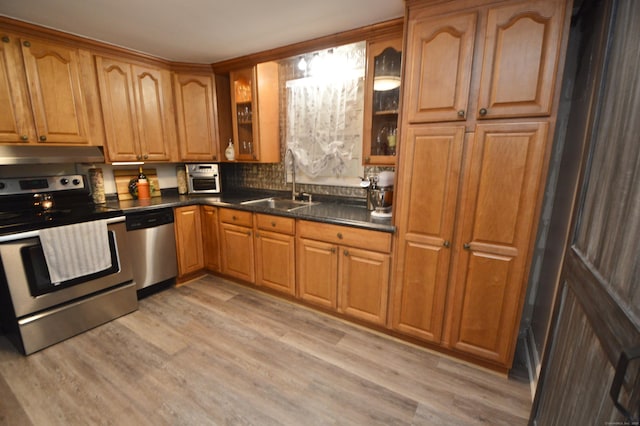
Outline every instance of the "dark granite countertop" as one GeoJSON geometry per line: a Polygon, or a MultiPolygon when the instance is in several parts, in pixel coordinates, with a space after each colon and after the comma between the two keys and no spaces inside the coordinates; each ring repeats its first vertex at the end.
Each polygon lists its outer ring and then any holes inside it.
{"type": "Polygon", "coordinates": [[[395,229],[390,218],[379,218],[372,216],[363,199],[352,199],[348,198],[314,195],[314,204],[302,207],[289,212],[253,204],[241,204],[246,201],[272,197],[288,198],[291,194],[276,191],[248,190],[235,191],[218,195],[178,195],[176,190],[162,190],[162,197],[154,197],[150,200],[126,200],[108,199],[107,207],[120,210],[126,213],[130,213],[152,209],[193,205],[209,205],[253,212],[270,214],[325,223],[362,228],[393,233],[395,229]]]}

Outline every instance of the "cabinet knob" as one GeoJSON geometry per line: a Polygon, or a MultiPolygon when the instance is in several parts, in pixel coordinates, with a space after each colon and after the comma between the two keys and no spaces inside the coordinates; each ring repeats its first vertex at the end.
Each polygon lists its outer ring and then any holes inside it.
{"type": "Polygon", "coordinates": [[[337,238],[339,239],[343,239],[343,236],[341,232],[338,232],[337,234],[337,238]]]}
{"type": "Polygon", "coordinates": [[[256,238],[260,238],[260,236],[259,232],[256,232],[255,235],[256,238]]]}
{"type": "Polygon", "coordinates": [[[28,141],[28,139],[29,139],[27,135],[21,135],[20,138],[22,141],[28,141]]]}
{"type": "Polygon", "coordinates": [[[336,253],[336,249],[337,248],[333,247],[330,249],[331,253],[336,253]]]}
{"type": "Polygon", "coordinates": [[[47,140],[47,139],[46,135],[43,135],[39,137],[39,140],[43,142],[47,140]]]}
{"type": "Polygon", "coordinates": [[[236,221],[237,220],[237,216],[233,215],[232,218],[232,220],[236,221]]]}
{"type": "Polygon", "coordinates": [[[365,157],[365,162],[368,163],[370,162],[370,157],[365,157]]]}
{"type": "Polygon", "coordinates": [[[458,116],[462,118],[466,117],[465,116],[465,110],[459,110],[457,113],[458,116]]]}
{"type": "Polygon", "coordinates": [[[469,250],[471,246],[470,247],[470,243],[465,243],[464,242],[463,247],[465,250],[469,250]]]}
{"type": "Polygon", "coordinates": [[[252,235],[252,231],[248,231],[247,235],[250,236],[252,235]]]}
{"type": "Polygon", "coordinates": [[[443,246],[446,248],[449,248],[450,246],[450,241],[446,240],[443,242],[443,246]]]}
{"type": "Polygon", "coordinates": [[[214,162],[215,161],[217,160],[217,156],[215,154],[213,157],[214,162]]]}
{"type": "Polygon", "coordinates": [[[481,108],[479,111],[480,116],[485,116],[487,113],[487,109],[485,108],[481,108]]]}
{"type": "Polygon", "coordinates": [[[343,252],[344,256],[349,256],[349,251],[345,249],[343,252]]]}
{"type": "Polygon", "coordinates": [[[271,224],[272,227],[276,227],[276,222],[274,221],[272,221],[271,224]]]}
{"type": "Polygon", "coordinates": [[[142,159],[141,155],[137,155],[136,158],[137,160],[141,160],[142,159]]]}
{"type": "Polygon", "coordinates": [[[149,158],[147,154],[144,154],[143,156],[143,160],[144,158],[145,160],[149,158]]]}
{"type": "Polygon", "coordinates": [[[3,36],[2,39],[3,42],[8,43],[10,42],[10,40],[8,36],[3,36]]]}
{"type": "Polygon", "coordinates": [[[32,44],[28,41],[24,41],[23,44],[25,47],[30,47],[31,45],[32,44]]]}

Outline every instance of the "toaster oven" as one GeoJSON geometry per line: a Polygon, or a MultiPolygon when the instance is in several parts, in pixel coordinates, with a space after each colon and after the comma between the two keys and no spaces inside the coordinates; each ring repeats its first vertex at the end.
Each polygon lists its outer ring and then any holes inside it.
{"type": "Polygon", "coordinates": [[[188,191],[191,194],[215,194],[221,192],[219,165],[217,164],[187,164],[186,168],[188,191]]]}

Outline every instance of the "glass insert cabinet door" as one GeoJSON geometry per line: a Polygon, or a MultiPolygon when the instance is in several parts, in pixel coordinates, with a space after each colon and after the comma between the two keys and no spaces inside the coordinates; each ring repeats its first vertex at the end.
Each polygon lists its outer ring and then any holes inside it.
{"type": "Polygon", "coordinates": [[[237,159],[254,159],[255,151],[255,146],[254,135],[257,130],[257,126],[254,126],[255,118],[255,112],[254,104],[255,92],[253,70],[252,68],[245,69],[231,72],[232,108],[232,114],[234,138],[236,145],[236,155],[237,159]]]}
{"type": "Polygon", "coordinates": [[[368,165],[395,165],[397,146],[397,135],[400,94],[400,81],[402,39],[401,35],[389,39],[369,42],[367,48],[367,67],[364,127],[363,150],[363,164],[368,165]]]}

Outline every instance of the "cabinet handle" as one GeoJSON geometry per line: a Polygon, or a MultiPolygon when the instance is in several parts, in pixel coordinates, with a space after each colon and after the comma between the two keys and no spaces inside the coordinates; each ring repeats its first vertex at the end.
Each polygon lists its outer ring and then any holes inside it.
{"type": "Polygon", "coordinates": [[[217,161],[217,157],[215,154],[213,157],[214,162],[216,159],[217,161]]]}
{"type": "Polygon", "coordinates": [[[233,221],[236,221],[237,220],[237,216],[233,215],[232,218],[233,221]]]}
{"type": "Polygon", "coordinates": [[[338,232],[337,234],[337,238],[339,239],[343,239],[343,236],[341,232],[338,232]]]}
{"type": "Polygon", "coordinates": [[[43,135],[39,137],[39,140],[43,142],[47,140],[47,137],[44,135],[43,135]]]}
{"type": "Polygon", "coordinates": [[[276,222],[272,221],[271,224],[272,227],[276,227],[276,222]]]}
{"type": "Polygon", "coordinates": [[[10,40],[8,36],[3,36],[2,39],[3,42],[8,43],[10,42],[10,40]]]}
{"type": "Polygon", "coordinates": [[[623,350],[620,355],[616,368],[614,378],[610,390],[610,397],[612,398],[614,405],[625,418],[629,424],[637,424],[638,420],[633,418],[631,411],[622,405],[618,400],[620,391],[624,382],[624,380],[629,362],[640,357],[640,346],[629,350],[623,350]]]}
{"type": "Polygon", "coordinates": [[[481,108],[479,111],[480,116],[485,116],[487,113],[488,112],[486,108],[481,108]]]}
{"type": "Polygon", "coordinates": [[[142,159],[141,155],[137,155],[136,158],[137,160],[141,160],[142,159]]]}
{"type": "Polygon", "coordinates": [[[458,116],[462,118],[464,118],[465,114],[465,110],[459,110],[457,113],[458,116]]]}
{"type": "Polygon", "coordinates": [[[145,160],[149,158],[147,154],[145,154],[144,156],[143,154],[143,159],[145,159],[145,160]]]}
{"type": "Polygon", "coordinates": [[[247,235],[250,236],[252,235],[252,231],[248,231],[247,235]]]}
{"type": "Polygon", "coordinates": [[[336,249],[337,248],[333,247],[330,249],[331,253],[336,253],[336,249]]]}
{"type": "Polygon", "coordinates": [[[31,45],[32,44],[28,41],[24,41],[23,44],[25,47],[30,47],[31,45]]]}
{"type": "Polygon", "coordinates": [[[20,139],[23,141],[28,141],[28,139],[29,139],[27,135],[24,135],[20,136],[20,139]]]}
{"type": "Polygon", "coordinates": [[[343,252],[344,256],[349,256],[349,251],[345,249],[343,252]]]}
{"type": "Polygon", "coordinates": [[[450,246],[450,241],[446,240],[443,242],[443,246],[446,248],[449,248],[450,246]]]}
{"type": "Polygon", "coordinates": [[[463,247],[465,250],[469,250],[470,248],[470,243],[465,243],[464,242],[463,247]]]}

